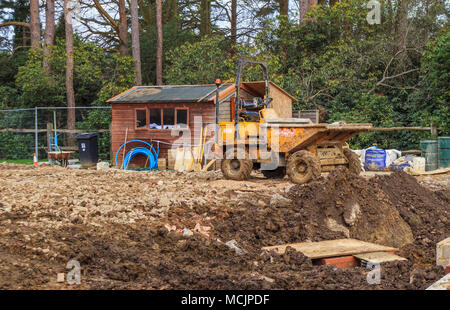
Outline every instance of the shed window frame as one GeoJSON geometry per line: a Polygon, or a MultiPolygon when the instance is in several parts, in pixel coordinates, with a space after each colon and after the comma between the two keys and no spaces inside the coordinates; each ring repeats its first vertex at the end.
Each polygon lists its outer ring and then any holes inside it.
{"type": "Polygon", "coordinates": [[[139,108],[135,108],[135,130],[148,130],[149,128],[149,111],[146,107],[142,108],[143,107],[139,108]],[[138,113],[138,111],[145,111],[146,113],[146,122],[145,127],[137,127],[138,113]]]}
{"type": "Polygon", "coordinates": [[[189,126],[189,108],[187,107],[176,107],[175,110],[175,123],[174,128],[179,129],[187,129],[189,126]],[[186,116],[186,127],[180,127],[178,123],[177,115],[178,110],[185,110],[187,115],[186,116]]]}
{"type": "Polygon", "coordinates": [[[149,123],[148,130],[154,131],[158,131],[165,130],[164,128],[163,130],[163,108],[161,107],[148,107],[147,110],[148,108],[149,118],[149,122],[150,120],[151,114],[151,110],[154,109],[159,109],[160,111],[160,117],[161,125],[160,123],[161,128],[150,128],[150,124],[149,123]]]}
{"type": "Polygon", "coordinates": [[[145,129],[149,130],[150,131],[159,131],[157,132],[166,131],[170,131],[173,129],[181,129],[181,130],[190,128],[189,127],[189,107],[173,107],[155,106],[151,106],[147,108],[148,112],[147,117],[149,123],[150,119],[150,114],[151,114],[150,110],[153,109],[159,109],[161,114],[161,128],[150,128],[150,123],[145,129]],[[164,109],[173,109],[174,111],[174,123],[173,128],[168,129],[164,127],[164,109]],[[182,127],[178,126],[177,115],[177,111],[180,110],[185,110],[187,114],[187,122],[186,127],[182,127]]]}

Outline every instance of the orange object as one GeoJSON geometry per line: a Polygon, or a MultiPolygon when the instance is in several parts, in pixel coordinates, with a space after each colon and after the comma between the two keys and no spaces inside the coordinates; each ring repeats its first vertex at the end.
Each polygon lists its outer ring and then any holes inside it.
{"type": "Polygon", "coordinates": [[[39,162],[38,164],[36,153],[34,153],[33,156],[34,163],[33,164],[38,167],[39,166],[39,162]]]}
{"type": "Polygon", "coordinates": [[[445,274],[449,274],[450,272],[450,265],[449,263],[446,267],[445,272],[445,274]]]}
{"type": "Polygon", "coordinates": [[[320,265],[333,265],[337,267],[344,268],[355,267],[359,265],[358,261],[355,257],[351,256],[340,256],[342,257],[324,258],[319,260],[318,263],[320,265]]]}

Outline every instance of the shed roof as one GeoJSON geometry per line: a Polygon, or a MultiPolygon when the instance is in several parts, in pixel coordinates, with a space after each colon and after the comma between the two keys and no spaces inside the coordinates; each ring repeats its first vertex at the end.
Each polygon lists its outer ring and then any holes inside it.
{"type": "MultiPolygon", "coordinates": [[[[212,84],[210,85],[178,85],[156,86],[136,86],[108,100],[107,102],[116,103],[152,103],[175,102],[207,102],[212,100],[215,96],[216,85],[212,84]]],[[[224,84],[220,86],[219,91],[222,91],[232,85],[230,84],[224,84]]]]}
{"type": "MultiPolygon", "coordinates": [[[[108,100],[109,103],[155,103],[178,102],[182,103],[191,102],[210,102],[215,100],[216,84],[208,84],[206,85],[176,85],[154,86],[136,86],[108,100]]],[[[241,83],[257,94],[264,97],[264,81],[256,81],[254,82],[243,82],[241,83]]],[[[222,98],[223,95],[227,96],[233,92],[234,92],[235,84],[225,83],[220,86],[219,90],[222,98]]],[[[279,86],[271,81],[270,84],[278,89],[293,101],[297,99],[288,93],[279,86]]]]}

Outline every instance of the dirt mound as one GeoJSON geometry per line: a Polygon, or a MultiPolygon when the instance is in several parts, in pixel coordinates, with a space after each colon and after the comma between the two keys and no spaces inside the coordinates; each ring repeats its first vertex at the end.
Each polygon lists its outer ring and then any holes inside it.
{"type": "Polygon", "coordinates": [[[306,241],[316,241],[349,237],[395,247],[402,246],[413,241],[413,236],[410,228],[401,217],[384,192],[365,179],[349,172],[347,168],[333,170],[327,178],[304,185],[297,185],[292,187],[286,195],[290,198],[272,196],[271,205],[264,208],[248,206],[231,210],[226,218],[215,222],[215,230],[222,236],[242,242],[249,246],[261,246],[306,241]],[[253,244],[248,244],[251,239],[253,244]]]}
{"type": "Polygon", "coordinates": [[[411,257],[414,261],[427,264],[433,264],[435,261],[435,249],[436,243],[450,236],[450,227],[449,223],[450,213],[450,189],[434,192],[420,185],[414,177],[403,172],[396,172],[388,176],[378,176],[372,179],[373,184],[379,186],[387,195],[399,212],[401,216],[409,225],[412,229],[415,241],[402,249],[402,254],[406,257],[411,257]]]}
{"type": "Polygon", "coordinates": [[[329,230],[343,234],[344,236],[395,247],[410,243],[413,239],[411,229],[402,219],[397,211],[383,191],[373,185],[365,179],[352,173],[348,169],[340,168],[332,171],[324,182],[317,182],[304,186],[296,186],[290,190],[289,195],[302,214],[303,228],[308,235],[309,239],[322,238],[328,235],[329,230]]]}

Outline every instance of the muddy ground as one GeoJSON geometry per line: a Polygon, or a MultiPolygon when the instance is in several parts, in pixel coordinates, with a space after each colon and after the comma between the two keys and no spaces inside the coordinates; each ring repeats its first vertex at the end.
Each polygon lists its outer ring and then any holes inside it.
{"type": "Polygon", "coordinates": [[[0,164],[0,288],[5,289],[424,289],[443,276],[443,268],[435,266],[435,245],[449,235],[450,189],[448,183],[449,176],[415,178],[402,172],[369,178],[353,175],[345,169],[338,169],[316,181],[302,186],[292,184],[287,180],[268,180],[256,171],[248,181],[225,181],[219,172],[181,173],[165,171],[142,172],[79,170],[54,167],[40,167],[0,164]],[[292,242],[316,241],[349,237],[396,247],[408,261],[383,264],[380,285],[367,284],[367,274],[370,270],[360,267],[345,269],[316,265],[300,253],[290,250],[283,255],[261,251],[261,247],[292,242]],[[81,267],[81,285],[72,285],[57,282],[57,273],[67,273],[66,264],[72,259],[79,260],[81,267]],[[231,240],[238,249],[231,249],[225,244],[231,240]]]}

